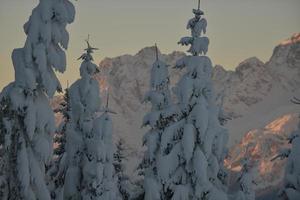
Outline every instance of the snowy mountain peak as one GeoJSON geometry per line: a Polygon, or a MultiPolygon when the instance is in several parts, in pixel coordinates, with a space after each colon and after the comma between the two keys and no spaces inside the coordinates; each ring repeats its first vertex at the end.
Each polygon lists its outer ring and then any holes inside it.
{"type": "Polygon", "coordinates": [[[112,59],[111,58],[107,58],[107,57],[103,59],[99,64],[100,67],[104,68],[108,67],[112,65],[112,59]]]}
{"type": "Polygon", "coordinates": [[[235,72],[231,72],[231,73],[224,68],[224,67],[220,65],[216,65],[213,69],[213,80],[223,80],[229,78],[230,74],[234,73],[235,72]]]}
{"type": "MultiPolygon", "coordinates": [[[[233,119],[226,124],[230,134],[230,145],[237,144],[246,133],[251,133],[255,135],[261,133],[267,133],[264,129],[273,132],[277,131],[281,133],[284,129],[286,134],[288,129],[282,125],[290,123],[284,119],[291,119],[281,117],[299,110],[299,106],[290,103],[290,98],[294,96],[300,97],[295,89],[300,88],[300,41],[289,45],[281,45],[275,48],[274,54],[268,62],[264,63],[255,57],[250,58],[240,63],[236,70],[228,70],[220,65],[214,66],[213,77],[212,76],[217,97],[224,95],[223,107],[226,113],[233,119]],[[276,119],[280,119],[280,123],[276,123],[276,119]]],[[[110,91],[110,107],[119,114],[113,116],[114,126],[114,138],[124,138],[128,151],[125,153],[129,156],[127,164],[128,173],[132,174],[142,156],[142,140],[145,130],[140,128],[144,114],[149,109],[149,105],[142,103],[145,94],[149,87],[150,80],[149,75],[152,65],[155,60],[155,47],[148,47],[141,49],[136,55],[124,55],[113,58],[106,58],[99,63],[106,73],[101,73],[97,78],[103,86],[103,79],[109,85],[110,91]],[[108,76],[103,78],[103,74],[108,76]]],[[[159,54],[161,60],[165,61],[169,66],[174,66],[176,61],[184,56],[182,52],[175,51],[169,54],[159,54]]],[[[176,70],[170,67],[169,69],[170,75],[171,87],[177,82],[179,77],[184,70],[176,70]]],[[[271,138],[282,134],[271,134],[271,138]]],[[[250,140],[255,143],[260,140],[250,140]]],[[[240,145],[240,149],[245,148],[240,145]]],[[[59,100],[53,104],[59,103],[59,100]]]]}
{"type": "Polygon", "coordinates": [[[295,65],[299,66],[300,62],[300,33],[296,33],[298,34],[295,34],[288,39],[282,42],[274,49],[273,54],[270,60],[272,62],[271,64],[275,63],[276,64],[281,64],[285,62],[288,62],[288,66],[291,67],[295,66],[295,65]]]}
{"type": "Polygon", "coordinates": [[[294,43],[300,42],[300,33],[296,33],[294,34],[289,38],[281,42],[280,45],[284,46],[287,45],[296,44],[294,43]]]}
{"type": "Polygon", "coordinates": [[[271,72],[272,70],[272,75],[276,81],[277,82],[281,85],[287,90],[295,90],[299,88],[300,83],[299,79],[300,69],[300,33],[296,34],[295,34],[289,39],[284,42],[284,45],[282,44],[279,45],[274,49],[273,54],[269,62],[267,64],[266,62],[266,66],[271,72]]]}
{"type": "MultiPolygon", "coordinates": [[[[140,50],[136,55],[136,56],[143,57],[152,58],[154,60],[156,56],[156,47],[154,46],[150,46],[152,47],[146,47],[140,50]]],[[[158,54],[161,55],[161,53],[158,47],[158,54]]]]}
{"type": "Polygon", "coordinates": [[[220,73],[218,72],[223,73],[224,71],[224,73],[228,71],[224,68],[224,67],[220,65],[216,65],[214,68],[215,73],[220,73]]]}
{"type": "Polygon", "coordinates": [[[249,67],[255,66],[260,67],[263,65],[264,65],[264,63],[256,57],[251,57],[247,59],[240,63],[236,69],[237,71],[247,69],[249,67]]]}
{"type": "Polygon", "coordinates": [[[256,57],[252,57],[247,59],[241,63],[240,63],[236,69],[236,73],[237,73],[241,76],[247,76],[248,74],[249,73],[254,72],[257,68],[259,71],[259,69],[264,67],[264,63],[261,61],[256,57]]]}

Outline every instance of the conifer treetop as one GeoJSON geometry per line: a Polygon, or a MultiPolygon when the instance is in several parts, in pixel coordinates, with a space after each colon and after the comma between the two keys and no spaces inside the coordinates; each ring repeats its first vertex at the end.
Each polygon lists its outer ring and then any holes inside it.
{"type": "Polygon", "coordinates": [[[206,54],[208,50],[209,40],[207,37],[201,35],[206,33],[207,22],[206,19],[201,17],[204,13],[200,8],[200,0],[198,2],[198,9],[193,9],[193,13],[196,15],[191,19],[189,20],[187,25],[187,29],[191,29],[191,38],[190,36],[181,38],[181,40],[177,43],[186,46],[191,46],[188,52],[192,54],[193,56],[197,56],[201,54],[206,54]]]}
{"type": "MultiPolygon", "coordinates": [[[[37,5],[32,11],[30,18],[23,26],[26,36],[26,41],[23,48],[14,49],[12,55],[12,59],[15,72],[15,81],[4,88],[0,95],[0,99],[7,101],[3,107],[5,114],[0,108],[0,124],[1,134],[4,133],[5,140],[3,145],[5,148],[5,169],[2,170],[6,175],[8,199],[36,199],[51,200],[48,186],[46,182],[45,171],[45,167],[49,162],[52,156],[53,150],[53,142],[52,137],[55,130],[55,121],[53,110],[49,104],[49,98],[53,97],[56,91],[62,91],[60,83],[56,76],[55,71],[62,73],[66,70],[66,58],[65,51],[68,47],[69,39],[69,34],[66,28],[68,24],[72,23],[75,17],[75,9],[73,4],[68,0],[40,0],[37,5]]],[[[7,199],[0,194],[0,199],[7,199]]]]}
{"type": "Polygon", "coordinates": [[[107,88],[106,104],[105,106],[101,111],[105,113],[106,115],[108,113],[113,114],[117,114],[117,113],[109,108],[109,101],[110,95],[109,88],[107,88]]]}
{"type": "Polygon", "coordinates": [[[158,55],[158,48],[156,42],[155,45],[155,49],[156,57],[156,61],[158,61],[159,60],[158,55]]]}
{"type": "Polygon", "coordinates": [[[17,86],[30,91],[35,90],[39,88],[45,91],[49,97],[52,97],[56,91],[61,91],[61,86],[54,72],[55,71],[62,73],[66,70],[66,56],[64,50],[68,48],[69,38],[69,34],[66,29],[66,26],[74,21],[75,15],[75,9],[73,4],[69,0],[62,1],[40,1],[37,7],[33,9],[32,13],[28,21],[24,25],[24,31],[27,36],[24,47],[20,49],[14,49],[12,56],[14,68],[15,68],[15,82],[17,86]]]}
{"type": "Polygon", "coordinates": [[[150,85],[153,90],[165,90],[167,86],[168,88],[169,80],[168,65],[164,62],[159,59],[159,53],[158,48],[156,43],[155,45],[155,61],[152,66],[151,73],[150,85]]]}
{"type": "Polygon", "coordinates": [[[193,13],[195,14],[195,17],[201,17],[199,16],[204,15],[204,13],[200,8],[201,0],[198,0],[198,8],[197,9],[193,9],[193,13]]]}
{"type": "MultiPolygon", "coordinates": [[[[226,192],[226,181],[227,173],[223,165],[223,161],[227,151],[226,145],[228,138],[228,131],[220,124],[219,117],[219,108],[215,103],[214,91],[211,78],[213,68],[211,60],[205,55],[208,50],[209,39],[202,34],[206,34],[207,20],[201,16],[204,14],[200,9],[200,1],[198,1],[198,9],[193,9],[194,17],[188,21],[187,29],[191,30],[191,36],[183,37],[179,42],[180,45],[191,46],[188,52],[192,54],[179,59],[176,63],[175,68],[186,68],[186,73],[182,76],[173,89],[178,101],[175,110],[175,117],[167,127],[163,129],[163,132],[157,136],[160,140],[160,145],[159,150],[153,152],[158,157],[154,157],[157,164],[157,176],[159,181],[164,187],[161,193],[164,199],[199,199],[206,200],[210,199],[215,200],[228,200],[226,192]]],[[[151,143],[154,147],[158,143],[151,143]]]]}
{"type": "Polygon", "coordinates": [[[84,41],[87,43],[87,48],[84,49],[86,52],[81,55],[78,59],[78,60],[82,59],[80,60],[89,61],[93,61],[92,52],[93,54],[95,50],[99,50],[100,49],[91,46],[89,40],[90,36],[88,34],[88,38],[84,41]]]}
{"type": "Polygon", "coordinates": [[[93,75],[100,72],[100,71],[97,65],[93,63],[93,59],[92,52],[93,54],[95,50],[99,50],[100,49],[91,46],[89,40],[89,35],[87,40],[86,38],[85,42],[87,43],[87,48],[83,49],[86,51],[77,59],[79,60],[83,60],[83,61],[80,67],[80,74],[82,78],[92,78],[93,75]]]}

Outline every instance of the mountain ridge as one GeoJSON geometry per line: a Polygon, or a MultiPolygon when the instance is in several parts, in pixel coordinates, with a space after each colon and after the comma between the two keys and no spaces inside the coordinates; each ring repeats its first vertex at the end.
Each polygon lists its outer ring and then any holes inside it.
{"type": "MultiPolygon", "coordinates": [[[[213,80],[216,93],[217,102],[223,106],[226,115],[230,116],[233,119],[227,123],[226,127],[228,128],[230,136],[229,147],[235,147],[243,139],[245,135],[253,130],[260,130],[269,124],[286,115],[293,114],[299,109],[297,105],[291,104],[290,99],[299,94],[300,82],[300,40],[291,39],[285,42],[276,46],[269,61],[263,62],[257,58],[253,57],[246,59],[242,62],[233,70],[226,70],[222,65],[216,65],[213,70],[212,80],[213,80]]],[[[121,138],[125,139],[127,148],[126,153],[128,159],[126,163],[127,167],[127,173],[131,175],[135,174],[135,170],[139,161],[143,155],[142,139],[148,128],[141,128],[142,120],[146,112],[150,110],[150,106],[142,103],[143,97],[149,86],[150,72],[152,64],[155,60],[155,47],[147,47],[142,49],[136,55],[124,55],[112,58],[105,58],[100,63],[101,73],[96,76],[102,89],[102,99],[105,99],[106,91],[109,87],[110,97],[110,107],[119,114],[112,116],[114,124],[114,136],[115,140],[121,138]]],[[[177,60],[184,56],[186,53],[175,51],[168,54],[162,54],[159,50],[159,57],[169,65],[171,85],[173,87],[183,72],[178,70],[172,68],[177,60]]]]}

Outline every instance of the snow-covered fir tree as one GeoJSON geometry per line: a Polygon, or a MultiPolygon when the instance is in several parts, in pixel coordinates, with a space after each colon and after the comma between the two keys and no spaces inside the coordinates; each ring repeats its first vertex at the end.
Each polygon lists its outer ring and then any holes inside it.
{"type": "Polygon", "coordinates": [[[63,119],[61,123],[59,124],[58,128],[54,137],[55,148],[54,149],[54,156],[59,157],[61,158],[62,156],[65,152],[66,134],[65,134],[67,129],[67,125],[70,119],[70,112],[71,112],[69,96],[69,90],[68,86],[65,90],[65,93],[63,97],[63,101],[60,104],[57,110],[54,110],[54,112],[59,113],[62,115],[63,119]]]}
{"type": "Polygon", "coordinates": [[[66,159],[65,147],[66,143],[66,136],[69,125],[71,108],[70,107],[69,89],[68,86],[65,90],[65,93],[63,97],[63,100],[55,111],[56,113],[60,113],[63,117],[62,121],[59,125],[54,136],[54,148],[53,157],[47,171],[48,179],[48,183],[51,194],[51,198],[56,200],[63,199],[63,194],[64,180],[67,166],[66,159]]]}
{"type": "Polygon", "coordinates": [[[219,108],[215,103],[215,98],[213,90],[211,78],[212,72],[212,64],[209,58],[205,55],[208,49],[209,39],[201,34],[206,33],[207,21],[202,16],[204,13],[200,9],[200,0],[199,7],[193,10],[194,16],[188,23],[187,28],[191,30],[191,37],[185,37],[181,39],[179,43],[183,45],[191,46],[188,51],[192,54],[177,61],[176,68],[181,69],[185,68],[186,72],[177,84],[174,91],[178,99],[178,108],[176,120],[168,125],[161,134],[146,134],[152,136],[145,141],[151,141],[148,145],[151,150],[149,154],[150,162],[156,154],[157,156],[155,160],[157,167],[149,175],[144,175],[150,177],[156,176],[157,178],[150,178],[145,181],[145,187],[151,189],[149,199],[157,199],[188,200],[192,199],[211,200],[220,200],[227,199],[226,189],[225,185],[226,179],[226,173],[223,166],[223,162],[227,152],[226,145],[228,138],[228,131],[220,124],[219,117],[219,108]],[[161,135],[160,144],[156,142],[161,135]],[[158,144],[160,149],[155,148],[158,144]],[[158,179],[160,184],[156,184],[158,179]]]}
{"type": "MultiPolygon", "coordinates": [[[[277,156],[272,159],[272,161],[276,160],[278,158],[283,159],[287,158],[287,163],[285,168],[285,172],[283,184],[283,188],[279,193],[278,195],[280,199],[287,200],[295,200],[300,199],[300,122],[298,125],[298,130],[292,132],[288,138],[288,143],[291,144],[291,148],[282,149],[277,156]]],[[[300,105],[300,100],[299,103],[300,105]]]]}
{"type": "Polygon", "coordinates": [[[64,199],[103,200],[116,200],[117,188],[113,178],[114,171],[113,166],[112,137],[112,122],[110,118],[108,108],[103,109],[104,113],[98,118],[97,112],[101,111],[100,106],[99,86],[93,75],[99,71],[97,66],[92,62],[93,58],[91,54],[97,49],[90,46],[87,40],[88,47],[84,50],[87,51],[80,57],[83,61],[80,67],[80,74],[81,78],[71,85],[69,92],[71,112],[70,119],[70,128],[67,128],[66,148],[67,160],[67,165],[64,188],[64,199]]]}
{"type": "MultiPolygon", "coordinates": [[[[7,194],[8,196],[8,191],[6,179],[5,170],[4,156],[5,150],[4,148],[5,136],[1,131],[0,134],[0,199],[8,199],[7,194]]],[[[0,119],[3,119],[5,113],[7,108],[6,105],[7,105],[5,101],[2,100],[0,103],[0,119]]],[[[4,125],[2,120],[0,120],[0,130],[4,129],[4,125]]]]}
{"type": "Polygon", "coordinates": [[[1,107],[0,113],[1,119],[1,131],[0,135],[4,135],[3,149],[4,147],[4,168],[6,187],[5,196],[0,199],[36,200],[37,199],[50,200],[50,194],[45,182],[45,164],[51,159],[52,151],[52,138],[55,128],[54,114],[49,104],[49,97],[51,98],[56,91],[61,91],[61,87],[54,71],[64,72],[66,68],[66,58],[64,50],[68,48],[69,35],[66,29],[67,24],[72,23],[75,16],[75,9],[72,3],[67,0],[43,0],[34,8],[28,21],[23,28],[27,36],[25,44],[23,48],[14,49],[12,55],[12,59],[15,72],[15,81],[4,88],[0,95],[0,102],[5,103],[1,107]]]}
{"type": "Polygon", "coordinates": [[[143,125],[150,125],[150,130],[144,135],[144,143],[147,148],[141,166],[144,177],[144,182],[143,186],[145,191],[145,200],[154,200],[163,198],[163,191],[161,182],[158,177],[157,160],[160,148],[162,134],[164,134],[165,129],[168,125],[174,118],[171,111],[173,107],[172,108],[171,97],[169,88],[169,84],[170,80],[169,77],[168,66],[158,58],[158,50],[156,46],[156,60],[153,65],[151,70],[150,89],[145,96],[145,102],[151,102],[152,106],[151,111],[145,115],[143,125]]]}
{"type": "Polygon", "coordinates": [[[297,131],[293,132],[289,138],[289,142],[292,146],[288,155],[287,164],[286,163],[284,182],[284,188],[280,194],[280,196],[288,199],[289,200],[293,200],[300,199],[300,123],[297,131]]]}
{"type": "Polygon", "coordinates": [[[114,154],[114,163],[113,163],[115,171],[115,175],[114,175],[117,179],[117,186],[119,191],[120,197],[120,199],[124,200],[128,200],[130,197],[130,186],[131,184],[129,178],[125,173],[125,167],[124,160],[126,160],[125,153],[124,155],[125,147],[125,141],[121,138],[116,145],[116,150],[114,154]]]}
{"type": "Polygon", "coordinates": [[[254,167],[252,162],[251,164],[251,160],[247,157],[246,157],[242,159],[241,165],[242,167],[240,176],[238,177],[239,193],[238,191],[236,198],[235,196],[235,200],[255,200],[255,194],[254,183],[255,185],[254,176],[254,167]]]}
{"type": "Polygon", "coordinates": [[[0,199],[8,199],[8,190],[7,186],[6,177],[4,173],[5,173],[4,168],[4,162],[1,156],[0,158],[0,199]]]}

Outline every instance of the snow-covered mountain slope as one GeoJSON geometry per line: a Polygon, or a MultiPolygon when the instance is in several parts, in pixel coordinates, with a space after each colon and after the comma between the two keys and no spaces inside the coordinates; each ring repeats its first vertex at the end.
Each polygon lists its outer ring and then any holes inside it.
{"type": "Polygon", "coordinates": [[[224,107],[226,111],[232,115],[235,119],[229,122],[227,126],[231,132],[230,145],[240,140],[243,134],[253,129],[264,127],[268,123],[285,114],[300,110],[297,105],[291,104],[290,99],[294,96],[300,95],[299,89],[300,83],[300,34],[295,34],[291,39],[286,41],[275,48],[272,56],[268,62],[264,64],[256,58],[251,58],[246,60],[239,65],[234,72],[228,71],[224,71],[219,65],[215,69],[214,77],[216,89],[219,93],[224,93],[224,107]]]}
{"type": "MultiPolygon", "coordinates": [[[[284,174],[284,170],[285,160],[279,160],[271,161],[271,159],[275,157],[282,148],[288,147],[288,143],[287,138],[291,132],[296,130],[299,122],[299,116],[298,112],[293,114],[288,114],[280,117],[271,122],[264,127],[252,130],[246,133],[242,140],[231,148],[229,158],[225,161],[227,168],[235,172],[240,171],[240,162],[243,157],[245,157],[245,154],[250,155],[251,161],[253,162],[257,169],[255,180],[257,184],[256,188],[259,190],[265,189],[270,187],[274,187],[278,185],[282,179],[284,174]]],[[[232,178],[231,182],[235,182],[232,178]]]]}
{"type": "MultiPolygon", "coordinates": [[[[239,142],[245,134],[253,130],[259,130],[264,128],[268,124],[282,116],[300,111],[300,107],[295,105],[290,102],[291,97],[300,95],[299,89],[300,83],[300,34],[295,34],[292,38],[281,43],[274,50],[273,55],[267,63],[264,63],[257,58],[253,57],[244,61],[237,67],[235,71],[226,70],[221,66],[215,66],[213,76],[213,80],[219,103],[224,95],[223,106],[227,114],[234,118],[226,124],[230,134],[230,146],[233,146],[239,142]]],[[[142,103],[143,97],[149,86],[150,72],[151,66],[155,59],[155,47],[146,47],[135,55],[125,55],[114,58],[105,58],[100,64],[102,73],[97,77],[103,89],[109,87],[110,95],[110,99],[109,103],[111,108],[119,114],[112,116],[114,124],[114,134],[115,139],[122,137],[125,139],[128,149],[128,173],[132,173],[137,165],[142,155],[142,138],[147,129],[141,127],[143,117],[150,106],[142,103]]],[[[172,85],[177,81],[179,76],[182,72],[172,68],[177,60],[185,54],[177,51],[170,54],[159,54],[160,58],[170,65],[170,75],[172,85]]]]}

